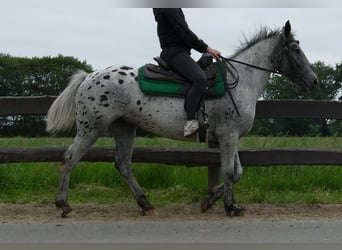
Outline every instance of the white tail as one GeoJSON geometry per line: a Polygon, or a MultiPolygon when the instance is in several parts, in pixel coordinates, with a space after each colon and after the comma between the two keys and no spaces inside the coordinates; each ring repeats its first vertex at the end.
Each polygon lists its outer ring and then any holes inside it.
{"type": "Polygon", "coordinates": [[[60,95],[58,96],[49,109],[47,116],[47,124],[46,131],[51,133],[55,133],[62,130],[66,130],[71,128],[74,124],[75,120],[75,96],[78,89],[80,85],[84,80],[88,74],[83,71],[79,71],[73,75],[68,85],[60,95]]]}

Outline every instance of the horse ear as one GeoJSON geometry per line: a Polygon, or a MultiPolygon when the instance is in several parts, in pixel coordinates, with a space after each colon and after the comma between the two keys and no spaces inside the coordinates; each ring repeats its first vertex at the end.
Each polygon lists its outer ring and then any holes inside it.
{"type": "Polygon", "coordinates": [[[288,20],[285,25],[284,29],[285,33],[285,37],[289,37],[289,36],[291,32],[291,25],[289,20],[288,20]]]}

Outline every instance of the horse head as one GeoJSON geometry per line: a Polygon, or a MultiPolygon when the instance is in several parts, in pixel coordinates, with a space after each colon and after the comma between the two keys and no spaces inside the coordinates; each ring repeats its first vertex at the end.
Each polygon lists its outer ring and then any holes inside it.
{"type": "Polygon", "coordinates": [[[291,32],[291,25],[288,20],[279,36],[279,45],[274,49],[272,58],[272,62],[276,70],[286,77],[291,81],[301,87],[305,91],[313,89],[318,82],[316,74],[314,73],[310,63],[301,48],[298,40],[295,40],[293,35],[291,32]]]}

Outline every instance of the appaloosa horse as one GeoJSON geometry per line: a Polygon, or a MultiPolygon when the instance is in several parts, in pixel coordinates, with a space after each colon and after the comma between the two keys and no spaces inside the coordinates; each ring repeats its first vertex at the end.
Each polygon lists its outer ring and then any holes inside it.
{"type": "MultiPolygon", "coordinates": [[[[143,213],[147,215],[155,215],[155,210],[145,195],[132,173],[131,160],[133,149],[133,143],[138,127],[160,136],[181,140],[197,140],[195,135],[189,138],[183,138],[183,128],[186,118],[182,98],[172,97],[153,96],[142,93],[138,84],[138,73],[137,69],[125,66],[114,66],[91,73],[79,72],[74,75],[69,84],[51,106],[48,113],[47,130],[52,133],[72,127],[76,120],[77,134],[72,144],[65,153],[56,202],[56,206],[62,209],[62,217],[69,217],[74,215],[67,199],[71,172],[81,158],[98,138],[108,130],[113,136],[116,144],[115,166],[127,183],[143,213]]],[[[239,138],[249,132],[253,123],[257,101],[269,79],[271,71],[278,72],[284,75],[290,80],[305,89],[311,89],[317,82],[317,78],[297,41],[291,32],[291,27],[288,21],[282,29],[273,31],[265,28],[252,39],[244,44],[231,58],[240,62],[232,62],[239,76],[238,85],[232,89],[227,88],[227,92],[224,97],[206,100],[206,110],[209,116],[208,142],[219,144],[221,162],[220,173],[223,177],[223,184],[215,183],[209,187],[209,195],[202,203],[202,211],[208,209],[220,196],[224,195],[224,207],[227,215],[240,215],[244,209],[234,201],[233,184],[239,180],[242,173],[242,167],[240,163],[237,146],[239,138]]],[[[226,74],[227,81],[231,81],[231,75],[226,74]]],[[[211,172],[213,176],[218,172],[211,172]]]]}

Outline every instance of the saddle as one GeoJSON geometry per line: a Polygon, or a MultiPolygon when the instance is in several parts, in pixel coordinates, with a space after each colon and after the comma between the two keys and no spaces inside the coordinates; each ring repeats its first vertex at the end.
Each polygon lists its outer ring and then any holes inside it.
{"type": "MultiPolygon", "coordinates": [[[[190,85],[189,81],[184,78],[180,75],[171,69],[165,61],[160,57],[154,57],[154,60],[159,64],[157,65],[149,63],[146,64],[143,73],[145,78],[152,80],[157,80],[168,81],[177,83],[185,85],[190,85]]],[[[209,89],[215,84],[218,76],[218,72],[213,62],[211,54],[205,53],[197,62],[204,71],[206,75],[209,89]]]]}

